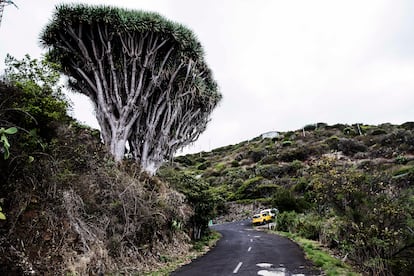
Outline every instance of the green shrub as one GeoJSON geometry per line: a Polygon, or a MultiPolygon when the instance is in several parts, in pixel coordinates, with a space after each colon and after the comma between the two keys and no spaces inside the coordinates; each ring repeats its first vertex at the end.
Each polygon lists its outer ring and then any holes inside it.
{"type": "Polygon", "coordinates": [[[296,227],[296,232],[302,237],[313,240],[319,240],[320,233],[322,229],[322,221],[321,217],[313,213],[308,213],[310,214],[299,214],[297,217],[295,225],[296,227]]]}
{"type": "Polygon", "coordinates": [[[195,162],[199,163],[203,163],[207,161],[207,159],[203,157],[200,157],[196,159],[195,162]]]}
{"type": "Polygon", "coordinates": [[[291,175],[296,175],[298,171],[302,168],[303,168],[303,164],[300,160],[295,160],[288,164],[276,165],[258,165],[255,170],[255,174],[259,176],[261,176],[267,179],[273,179],[288,175],[293,176],[291,175]]]}
{"type": "Polygon", "coordinates": [[[279,185],[275,184],[260,184],[254,189],[253,194],[254,198],[265,198],[270,197],[281,188],[279,185]]]}
{"type": "Polygon", "coordinates": [[[299,160],[295,160],[290,163],[291,172],[297,172],[295,171],[299,170],[303,168],[303,162],[302,162],[299,160]]]}
{"type": "Polygon", "coordinates": [[[193,166],[195,164],[194,160],[190,159],[188,156],[178,156],[174,158],[174,161],[178,163],[182,164],[186,166],[193,166]]]}
{"type": "Polygon", "coordinates": [[[237,198],[239,199],[243,199],[252,198],[254,195],[254,193],[256,186],[260,184],[263,179],[263,177],[259,176],[257,177],[255,177],[245,180],[241,186],[238,189],[236,193],[237,198]]]}
{"type": "Polygon", "coordinates": [[[350,127],[347,127],[343,129],[343,134],[349,136],[353,136],[357,134],[354,128],[350,127]]]}
{"type": "Polygon", "coordinates": [[[282,161],[287,162],[291,162],[295,160],[304,161],[308,158],[310,153],[308,148],[303,146],[300,147],[292,148],[281,152],[279,155],[279,159],[282,161]]]}
{"type": "Polygon", "coordinates": [[[310,144],[307,148],[308,152],[308,156],[314,155],[312,156],[318,157],[325,153],[329,152],[330,148],[331,147],[327,144],[322,142],[320,143],[314,143],[310,144]]]}
{"type": "Polygon", "coordinates": [[[294,233],[296,229],[297,220],[298,214],[294,211],[290,211],[288,212],[282,212],[277,215],[277,229],[278,231],[289,232],[294,233]]]}
{"type": "Polygon", "coordinates": [[[329,126],[328,125],[328,124],[323,122],[319,122],[317,123],[316,124],[316,128],[319,129],[323,129],[329,126]]]}
{"type": "Polygon", "coordinates": [[[402,124],[401,127],[407,130],[414,130],[414,122],[406,122],[402,124]]]}
{"type": "Polygon", "coordinates": [[[316,125],[314,124],[310,124],[305,126],[304,125],[303,130],[308,131],[312,131],[316,129],[316,125]]]}
{"type": "Polygon", "coordinates": [[[301,212],[305,207],[306,209],[306,204],[303,199],[299,198],[296,198],[292,192],[290,190],[281,188],[274,195],[272,199],[272,205],[277,207],[281,212],[286,211],[296,211],[301,212]]]}
{"type": "Polygon", "coordinates": [[[394,152],[397,148],[400,151],[410,151],[414,150],[414,136],[411,130],[402,130],[400,129],[379,137],[378,139],[378,143],[385,148],[393,148],[394,152]]]}
{"type": "Polygon", "coordinates": [[[271,164],[276,163],[279,159],[278,155],[276,154],[271,154],[264,156],[260,162],[258,163],[263,164],[271,164]]]}
{"type": "Polygon", "coordinates": [[[203,236],[200,240],[196,241],[193,242],[193,249],[200,252],[206,249],[204,248],[206,247],[210,247],[219,239],[221,235],[217,232],[213,231],[209,231],[207,235],[203,236]]]}
{"type": "Polygon", "coordinates": [[[342,132],[347,126],[343,124],[335,124],[331,126],[326,126],[326,129],[331,130],[340,130],[342,132]]]}
{"type": "Polygon", "coordinates": [[[293,142],[289,140],[286,140],[282,141],[282,146],[285,147],[292,146],[293,144],[293,142]]]}
{"type": "Polygon", "coordinates": [[[254,162],[258,162],[264,157],[268,154],[267,153],[265,150],[257,150],[253,151],[250,151],[248,154],[249,158],[254,162]]]}
{"type": "Polygon", "coordinates": [[[400,155],[395,158],[395,163],[400,164],[406,164],[408,162],[408,158],[406,156],[400,155]]]}
{"type": "Polygon", "coordinates": [[[362,143],[358,141],[351,139],[350,139],[343,138],[339,140],[338,145],[338,150],[343,152],[346,155],[352,156],[354,154],[359,152],[363,152],[367,151],[368,148],[362,143]]]}
{"type": "Polygon", "coordinates": [[[374,136],[383,135],[383,134],[387,134],[388,133],[384,130],[380,128],[377,128],[373,130],[370,134],[374,136]]]}
{"type": "Polygon", "coordinates": [[[214,192],[214,189],[211,188],[208,183],[201,179],[197,179],[191,176],[180,173],[170,169],[165,169],[158,172],[159,177],[167,181],[177,190],[185,195],[188,202],[194,209],[194,213],[190,219],[190,224],[193,230],[193,239],[197,240],[209,233],[208,222],[216,216],[217,212],[217,207],[223,200],[220,194],[214,192]]]}
{"type": "Polygon", "coordinates": [[[61,123],[67,123],[71,120],[67,115],[67,111],[69,104],[59,83],[60,79],[60,75],[57,71],[55,65],[43,60],[32,59],[27,54],[22,60],[18,60],[8,54],[5,61],[6,66],[4,79],[7,80],[7,84],[2,81],[0,83],[0,98],[1,106],[0,115],[3,127],[14,126],[25,131],[16,139],[25,150],[24,155],[36,151],[43,151],[45,147],[52,139],[56,137],[57,125],[61,123]]]}
{"type": "Polygon", "coordinates": [[[214,169],[218,171],[222,171],[226,166],[226,164],[221,162],[222,163],[219,163],[215,164],[214,169]]]}
{"type": "Polygon", "coordinates": [[[279,166],[273,165],[265,165],[261,166],[257,166],[255,171],[256,175],[262,176],[263,177],[267,179],[271,179],[276,178],[282,175],[283,173],[283,172],[279,166]]]}
{"type": "Polygon", "coordinates": [[[308,188],[309,182],[305,177],[300,177],[297,181],[295,185],[293,187],[293,191],[297,192],[298,193],[304,193],[306,192],[308,188]]]}
{"type": "Polygon", "coordinates": [[[211,162],[210,161],[206,161],[206,162],[199,164],[197,167],[198,170],[205,170],[209,167],[211,166],[211,162]]]}

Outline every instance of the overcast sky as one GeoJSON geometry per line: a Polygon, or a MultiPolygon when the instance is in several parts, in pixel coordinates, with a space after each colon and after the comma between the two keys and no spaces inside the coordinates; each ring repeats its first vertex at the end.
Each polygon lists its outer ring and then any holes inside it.
{"type": "MultiPolygon", "coordinates": [[[[155,11],[174,21],[184,24],[195,32],[205,50],[207,62],[212,69],[224,99],[213,113],[207,129],[193,145],[184,152],[208,151],[217,147],[236,143],[250,139],[268,131],[280,131],[297,130],[308,124],[323,122],[330,124],[343,123],[379,124],[388,122],[398,124],[414,120],[414,0],[355,0],[340,1],[298,0],[212,0],[206,1],[184,0],[138,0],[122,1],[88,0],[81,3],[106,4],[135,9],[155,11]]],[[[39,34],[50,18],[56,4],[74,2],[49,0],[35,1],[14,0],[18,7],[6,6],[0,28],[0,69],[4,70],[4,58],[7,53],[21,59],[27,53],[36,58],[44,52],[39,45],[39,34]]],[[[74,102],[74,116],[84,123],[97,127],[92,108],[84,98],[71,95],[74,102]]]]}

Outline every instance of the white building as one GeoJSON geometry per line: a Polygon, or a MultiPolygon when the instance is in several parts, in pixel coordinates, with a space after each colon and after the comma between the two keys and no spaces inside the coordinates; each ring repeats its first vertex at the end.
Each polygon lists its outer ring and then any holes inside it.
{"type": "Polygon", "coordinates": [[[276,131],[272,131],[264,133],[261,135],[262,139],[268,138],[273,139],[271,138],[275,138],[279,136],[279,133],[276,131]]]}

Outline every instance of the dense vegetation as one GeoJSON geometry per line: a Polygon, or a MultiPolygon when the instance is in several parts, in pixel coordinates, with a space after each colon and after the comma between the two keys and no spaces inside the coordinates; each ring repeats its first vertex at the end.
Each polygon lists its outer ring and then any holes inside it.
{"type": "MultiPolygon", "coordinates": [[[[187,203],[185,196],[157,178],[149,177],[136,163],[127,161],[117,164],[101,142],[99,131],[80,125],[67,115],[68,102],[64,97],[58,81],[59,75],[52,64],[42,60],[33,60],[28,55],[21,61],[8,56],[6,63],[7,68],[4,80],[0,82],[0,151],[0,200],[1,214],[6,214],[6,220],[0,220],[0,275],[23,275],[35,273],[42,275],[93,275],[113,273],[138,274],[155,269],[164,263],[187,255],[191,247],[189,235],[194,223],[189,219],[198,216],[187,203]]],[[[202,186],[198,192],[203,193],[202,186]]]]}
{"type": "Polygon", "coordinates": [[[375,275],[413,275],[414,269],[414,123],[408,122],[401,125],[384,124],[376,126],[360,124],[348,125],[339,124],[331,126],[321,123],[306,126],[301,130],[279,133],[273,138],[265,138],[261,136],[251,140],[201,153],[176,157],[170,168],[190,176],[203,179],[217,196],[222,196],[226,201],[243,203],[260,202],[266,205],[278,207],[281,213],[278,217],[278,230],[297,233],[306,238],[317,240],[334,250],[363,272],[375,275]]]}

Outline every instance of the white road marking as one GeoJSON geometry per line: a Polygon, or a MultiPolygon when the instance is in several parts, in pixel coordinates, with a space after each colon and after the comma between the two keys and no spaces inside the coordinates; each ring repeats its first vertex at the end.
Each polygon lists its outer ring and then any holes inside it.
{"type": "Polygon", "coordinates": [[[273,266],[273,264],[267,263],[259,263],[255,265],[261,268],[269,268],[273,266]]]}
{"type": "Polygon", "coordinates": [[[250,242],[253,242],[253,239],[250,239],[250,242]]]}
{"type": "Polygon", "coordinates": [[[262,236],[254,236],[254,238],[260,238],[262,236]]]}
{"type": "Polygon", "coordinates": [[[250,252],[252,248],[253,247],[249,247],[248,250],[248,252],[250,252]]]}
{"type": "Polygon", "coordinates": [[[272,269],[272,267],[274,267],[273,264],[267,263],[258,263],[260,264],[256,264],[257,267],[270,269],[272,270],[261,270],[256,274],[263,276],[286,276],[286,269],[284,268],[280,268],[272,269]]]}
{"type": "Polygon", "coordinates": [[[237,274],[238,272],[238,271],[242,265],[244,263],[240,262],[239,263],[233,271],[233,274],[237,274]]]}
{"type": "Polygon", "coordinates": [[[271,271],[265,270],[261,270],[259,271],[258,271],[257,275],[266,276],[286,276],[286,273],[281,271],[271,271]]]}

